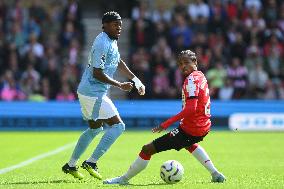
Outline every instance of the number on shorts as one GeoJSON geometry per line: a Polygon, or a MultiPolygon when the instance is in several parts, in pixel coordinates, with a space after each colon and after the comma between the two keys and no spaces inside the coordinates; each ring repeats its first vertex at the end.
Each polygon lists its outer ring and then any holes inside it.
{"type": "Polygon", "coordinates": [[[179,132],[179,130],[177,128],[171,131],[171,135],[174,136],[178,134],[179,132]]]}

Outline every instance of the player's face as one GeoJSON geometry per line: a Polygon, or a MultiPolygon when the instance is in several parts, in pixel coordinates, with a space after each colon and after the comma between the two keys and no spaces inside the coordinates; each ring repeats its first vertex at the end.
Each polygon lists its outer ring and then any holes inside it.
{"type": "Polygon", "coordinates": [[[116,20],[118,21],[114,21],[106,24],[105,29],[108,34],[112,37],[116,39],[118,39],[121,33],[122,25],[122,21],[120,20],[116,20]]]}
{"type": "Polygon", "coordinates": [[[196,63],[197,62],[192,60],[186,55],[184,55],[179,58],[177,63],[180,70],[181,70],[182,74],[186,76],[190,74],[190,73],[194,71],[194,67],[197,66],[196,63]]]}

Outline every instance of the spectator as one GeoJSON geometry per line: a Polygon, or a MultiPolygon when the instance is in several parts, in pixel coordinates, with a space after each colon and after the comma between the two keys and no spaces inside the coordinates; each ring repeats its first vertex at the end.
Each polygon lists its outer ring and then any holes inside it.
{"type": "MultiPolygon", "coordinates": [[[[210,95],[211,97],[216,99],[219,97],[219,93],[220,89],[224,87],[224,83],[226,80],[226,71],[223,66],[221,62],[216,62],[215,66],[211,69],[209,69],[206,75],[206,76],[208,80],[209,88],[211,93],[210,95]]],[[[225,97],[225,94],[221,94],[224,95],[225,97]]],[[[224,90],[223,92],[225,92],[224,90]]]]}
{"type": "Polygon", "coordinates": [[[276,0],[268,0],[265,6],[264,15],[264,17],[267,23],[273,23],[277,21],[277,5],[276,0]]]}
{"type": "Polygon", "coordinates": [[[13,44],[15,45],[17,49],[21,49],[25,44],[27,36],[26,36],[24,31],[23,33],[20,23],[16,22],[12,24],[11,32],[9,32],[6,38],[6,41],[7,39],[8,43],[13,44]]]}
{"type": "Polygon", "coordinates": [[[284,69],[283,60],[281,60],[280,51],[279,51],[280,49],[276,47],[273,48],[272,47],[267,55],[267,58],[265,60],[265,64],[266,70],[267,70],[270,77],[271,78],[283,78],[284,74],[283,73],[284,69]]]}
{"type": "Polygon", "coordinates": [[[225,80],[225,82],[224,87],[220,88],[220,90],[218,94],[218,98],[221,100],[231,100],[233,97],[234,92],[234,88],[232,84],[232,81],[229,79],[225,80]]]}
{"type": "Polygon", "coordinates": [[[29,52],[30,50],[32,53],[32,54],[39,58],[42,58],[44,55],[44,48],[42,44],[38,41],[38,37],[35,33],[31,33],[29,37],[29,43],[25,45],[24,50],[25,54],[29,52]]]}
{"type": "Polygon", "coordinates": [[[236,99],[244,98],[246,94],[247,80],[248,74],[247,69],[243,66],[241,65],[240,60],[239,58],[235,57],[232,60],[231,64],[227,69],[227,75],[228,79],[232,80],[233,88],[234,86],[234,91],[233,98],[236,99]]]}
{"type": "Polygon", "coordinates": [[[166,9],[166,7],[165,3],[159,2],[161,3],[158,3],[157,9],[154,10],[151,17],[152,22],[156,23],[159,22],[164,22],[169,23],[171,21],[172,15],[170,11],[166,9]]]}
{"type": "Polygon", "coordinates": [[[52,100],[56,98],[52,98],[52,91],[50,91],[50,84],[48,79],[47,78],[43,78],[41,86],[42,94],[45,100],[52,100]]]}
{"type": "Polygon", "coordinates": [[[154,35],[155,42],[160,38],[162,38],[160,37],[166,38],[167,41],[169,41],[169,35],[168,24],[164,22],[160,21],[159,21],[155,23],[154,28],[154,32],[153,37],[154,35]]]}
{"type": "Polygon", "coordinates": [[[153,31],[152,30],[152,24],[150,20],[143,18],[138,18],[137,20],[132,23],[131,30],[131,39],[130,41],[132,45],[133,43],[134,48],[141,47],[149,47],[151,46],[153,41],[152,42],[151,36],[153,31]]]}
{"type": "Polygon", "coordinates": [[[188,26],[184,17],[180,14],[176,14],[175,17],[175,24],[171,27],[170,32],[170,38],[171,36],[173,43],[172,42],[172,47],[176,52],[178,49],[180,43],[183,47],[183,48],[187,48],[191,45],[192,41],[192,35],[193,35],[191,30],[188,26]]]}
{"type": "Polygon", "coordinates": [[[236,35],[236,40],[235,42],[231,44],[230,55],[233,57],[237,57],[241,60],[244,60],[245,56],[246,48],[245,41],[244,43],[242,35],[239,31],[236,35]]]}
{"type": "Polygon", "coordinates": [[[168,76],[168,72],[166,68],[165,69],[162,65],[158,65],[160,66],[157,66],[155,72],[156,72],[154,77],[153,80],[153,94],[155,98],[158,98],[163,99],[169,97],[167,96],[171,94],[169,92],[170,88],[170,82],[168,76]]]}
{"type": "Polygon", "coordinates": [[[62,47],[67,48],[70,44],[73,38],[74,39],[79,37],[77,32],[75,31],[75,27],[73,23],[74,22],[68,21],[65,25],[61,34],[60,37],[61,46],[64,46],[62,47]]]}
{"type": "Polygon", "coordinates": [[[247,53],[246,53],[247,55],[244,61],[244,64],[249,72],[255,69],[257,63],[258,64],[262,64],[263,66],[263,57],[261,55],[261,49],[257,46],[256,41],[257,40],[253,40],[252,44],[247,48],[247,53]]]}
{"type": "Polygon", "coordinates": [[[57,66],[58,63],[55,58],[49,58],[47,64],[47,68],[43,74],[44,80],[42,81],[42,85],[45,85],[42,88],[45,97],[46,95],[47,99],[55,99],[60,87],[60,75],[59,70],[57,66]],[[51,83],[52,85],[49,84],[51,83]]]}
{"type": "Polygon", "coordinates": [[[25,93],[28,96],[38,90],[39,90],[40,80],[40,76],[39,72],[34,69],[34,66],[31,62],[29,65],[28,63],[27,69],[23,72],[21,80],[22,88],[22,89],[25,93]]]}
{"type": "Polygon", "coordinates": [[[4,76],[4,80],[2,84],[2,88],[0,91],[0,98],[5,101],[6,101],[25,100],[26,96],[25,95],[21,90],[21,88],[17,84],[14,78],[13,77],[12,72],[8,70],[9,71],[6,71],[4,76]]]}
{"type": "Polygon", "coordinates": [[[205,20],[205,22],[206,24],[209,17],[209,8],[208,4],[204,3],[204,1],[202,0],[195,0],[194,3],[189,4],[188,9],[188,14],[193,23],[197,23],[196,22],[198,18],[204,18],[205,20]]]}
{"type": "Polygon", "coordinates": [[[250,93],[252,98],[261,98],[262,95],[265,91],[266,84],[269,78],[268,79],[268,74],[265,72],[261,63],[257,63],[256,62],[255,69],[250,71],[248,75],[249,87],[250,93]]]}
{"type": "Polygon", "coordinates": [[[245,6],[247,9],[251,9],[254,8],[258,11],[260,11],[262,7],[262,3],[261,0],[245,0],[245,6]]]}
{"type": "MultiPolygon", "coordinates": [[[[233,98],[253,98],[282,99],[284,72],[284,2],[277,0],[269,0],[265,1],[257,0],[215,0],[194,0],[188,1],[182,0],[166,1],[170,3],[157,3],[145,0],[123,4],[121,11],[131,18],[130,41],[130,64],[137,66],[136,72],[139,73],[148,87],[146,95],[138,98],[152,98],[152,92],[154,80],[162,81],[161,77],[157,70],[163,70],[169,81],[169,90],[163,92],[163,98],[175,98],[180,96],[180,92],[176,88],[183,79],[176,68],[174,58],[177,52],[190,48],[196,49],[201,69],[210,76],[214,72],[219,63],[225,68],[230,71],[229,82],[219,89],[219,93],[213,94],[214,98],[228,99],[233,98]],[[254,81],[262,71],[256,71],[261,67],[268,75],[267,84],[259,86],[254,86],[259,84],[254,81]],[[231,65],[235,58],[239,63],[238,69],[231,65]],[[236,84],[245,83],[245,87],[236,88],[236,84]],[[231,90],[230,85],[234,85],[235,89],[231,90]],[[232,90],[235,94],[230,97],[232,90]],[[133,5],[138,2],[138,7],[133,5]]],[[[72,94],[78,83],[78,78],[82,73],[82,67],[85,66],[83,53],[85,34],[82,16],[81,1],[73,0],[47,1],[34,0],[24,1],[16,0],[11,2],[0,0],[0,80],[2,79],[0,86],[1,92],[4,85],[8,86],[4,76],[7,71],[11,72],[16,87],[17,91],[25,91],[30,99],[41,95],[47,100],[55,100],[63,84],[67,82],[72,94]],[[30,77],[22,78],[30,63],[41,78],[37,82],[40,87],[32,87],[33,79],[30,77]]],[[[102,9],[116,8],[117,2],[102,9]]],[[[153,97],[158,98],[159,94],[153,97]]]]}
{"type": "Polygon", "coordinates": [[[140,1],[138,7],[134,7],[132,10],[131,18],[135,21],[139,19],[144,19],[149,20],[151,16],[151,14],[149,10],[148,9],[148,5],[146,1],[140,1]]]}
{"type": "Polygon", "coordinates": [[[174,15],[179,14],[185,18],[188,16],[187,11],[188,13],[187,8],[187,6],[185,0],[176,0],[176,2],[173,8],[172,9],[172,15],[174,15]]]}
{"type": "Polygon", "coordinates": [[[46,17],[46,11],[43,6],[41,0],[33,0],[31,5],[29,9],[30,17],[34,18],[37,23],[41,23],[45,21],[46,17]]]}
{"type": "Polygon", "coordinates": [[[73,101],[75,100],[75,96],[70,89],[70,85],[69,87],[68,83],[64,83],[63,82],[61,91],[57,94],[56,99],[56,100],[61,101],[73,101]]]}
{"type": "MultiPolygon", "coordinates": [[[[134,71],[136,76],[140,78],[140,79],[147,87],[150,86],[151,86],[151,78],[152,80],[151,74],[150,55],[145,48],[141,47],[140,46],[133,54],[131,58],[131,64],[130,68],[134,71]]],[[[150,89],[149,93],[151,91],[150,89]]],[[[137,98],[137,95],[136,96],[137,98]]]]}
{"type": "Polygon", "coordinates": [[[266,84],[266,88],[265,92],[263,96],[263,100],[264,99],[268,100],[277,99],[277,92],[276,94],[277,89],[275,83],[274,84],[272,80],[268,80],[266,84]]]}
{"type": "Polygon", "coordinates": [[[276,22],[277,22],[277,25],[279,29],[280,29],[283,34],[284,32],[284,3],[282,3],[282,5],[280,9],[279,18],[276,22]]]}
{"type": "Polygon", "coordinates": [[[75,65],[79,64],[80,56],[79,57],[80,52],[80,48],[79,43],[77,39],[73,39],[72,38],[71,43],[68,50],[68,62],[72,65],[74,66],[75,65]]]}
{"type": "Polygon", "coordinates": [[[252,7],[252,9],[250,11],[250,16],[245,20],[244,24],[247,30],[256,29],[257,32],[260,32],[264,30],[266,26],[265,20],[261,17],[260,17],[259,13],[260,14],[256,8],[257,7],[252,7]]]}

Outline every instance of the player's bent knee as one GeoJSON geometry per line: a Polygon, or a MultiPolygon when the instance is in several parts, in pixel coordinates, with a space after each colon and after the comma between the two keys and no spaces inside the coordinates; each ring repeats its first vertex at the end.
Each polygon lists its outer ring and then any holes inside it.
{"type": "Polygon", "coordinates": [[[151,155],[150,156],[154,154],[155,154],[155,149],[153,144],[151,143],[149,144],[147,144],[142,147],[142,152],[147,155],[151,155]]]}
{"type": "Polygon", "coordinates": [[[125,131],[125,124],[123,123],[119,123],[118,126],[119,130],[121,133],[125,131]]]}
{"type": "Polygon", "coordinates": [[[116,130],[117,135],[121,135],[125,130],[125,124],[123,123],[120,123],[116,124],[112,126],[111,125],[112,129],[116,130]]]}

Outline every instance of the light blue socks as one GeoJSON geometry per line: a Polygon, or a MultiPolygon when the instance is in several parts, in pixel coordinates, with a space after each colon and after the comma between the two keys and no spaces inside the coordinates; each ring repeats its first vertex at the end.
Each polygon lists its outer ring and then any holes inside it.
{"type": "Polygon", "coordinates": [[[77,165],[76,164],[81,155],[83,154],[86,149],[92,141],[96,135],[97,135],[104,129],[101,127],[96,129],[91,129],[89,128],[83,132],[78,141],[71,157],[70,161],[68,162],[69,166],[73,167],[77,165]]]}
{"type": "Polygon", "coordinates": [[[92,155],[87,161],[90,162],[96,162],[110,147],[115,141],[123,132],[125,129],[125,124],[123,123],[119,123],[111,126],[105,133],[101,139],[95,150],[92,155]]]}

